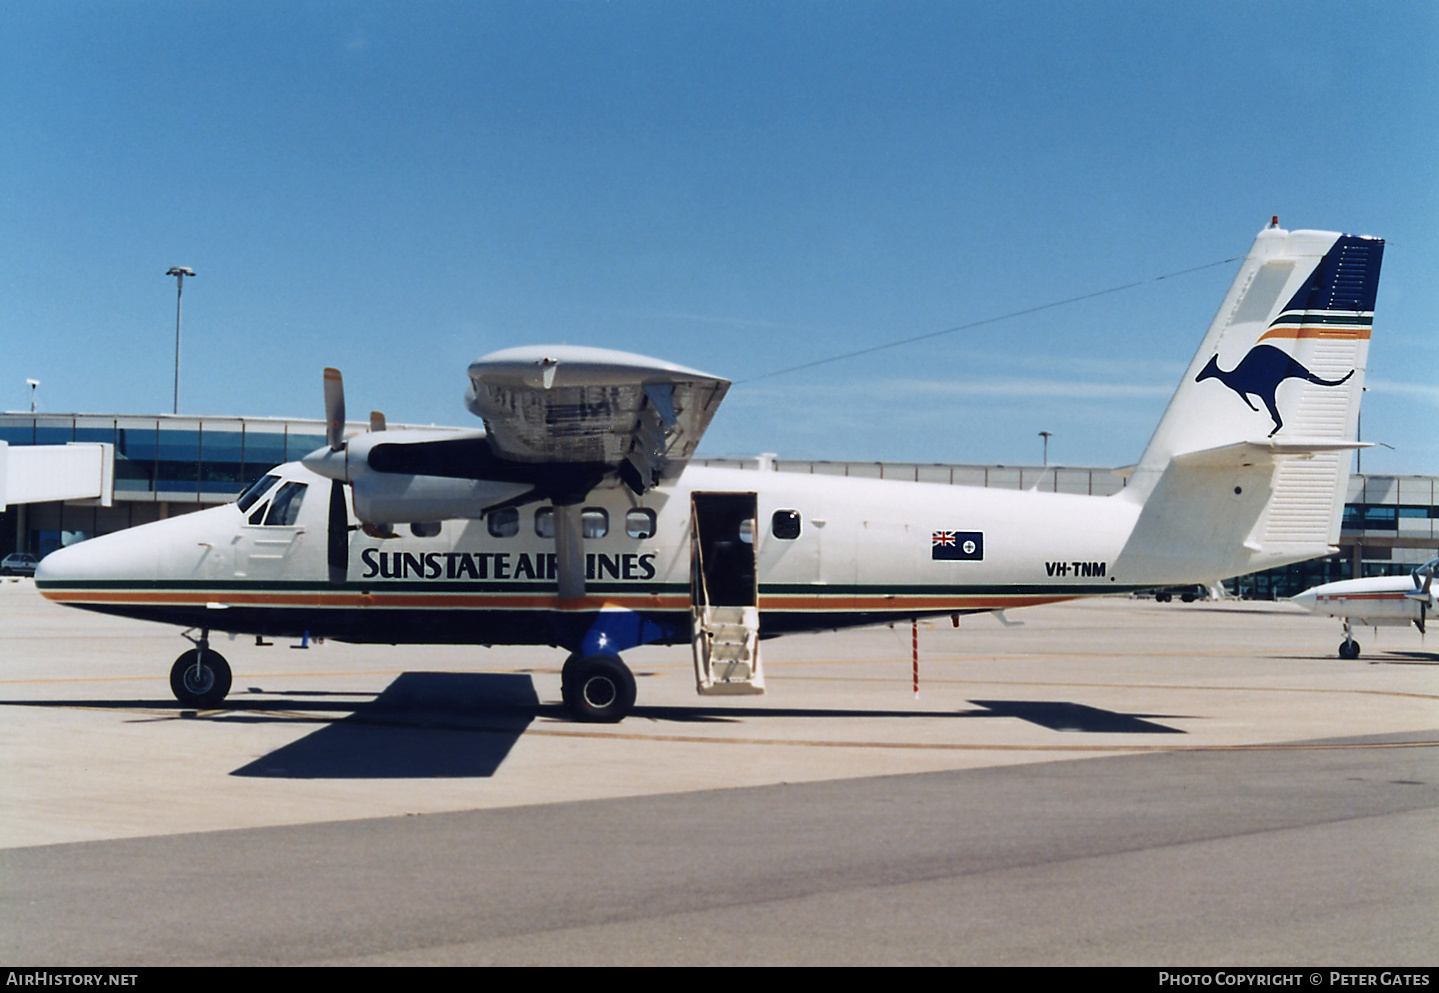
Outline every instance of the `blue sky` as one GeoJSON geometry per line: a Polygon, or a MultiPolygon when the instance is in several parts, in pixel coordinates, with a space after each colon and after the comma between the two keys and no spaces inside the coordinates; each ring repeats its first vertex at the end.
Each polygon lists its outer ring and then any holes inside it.
{"type": "Polygon", "coordinates": [[[321,416],[321,367],[342,367],[352,412],[382,408],[393,422],[463,424],[464,367],[479,355],[512,345],[559,341],[644,352],[736,380],[701,453],[1000,463],[1038,462],[1040,430],[1050,430],[1053,462],[1116,466],[1136,459],[1237,268],[1236,262],[1157,282],[1150,278],[1240,256],[1267,220],[1388,238],[1364,412],[1364,437],[1392,445],[1365,455],[1366,471],[1439,473],[1439,328],[1439,3],[1404,3],[520,2],[516,3],[15,2],[0,11],[0,408],[26,409],[25,377],[39,378],[42,411],[166,412],[172,399],[175,264],[198,271],[186,284],[181,412],[321,416]],[[1130,290],[784,376],[758,379],[773,370],[1143,280],[1130,290]]]}

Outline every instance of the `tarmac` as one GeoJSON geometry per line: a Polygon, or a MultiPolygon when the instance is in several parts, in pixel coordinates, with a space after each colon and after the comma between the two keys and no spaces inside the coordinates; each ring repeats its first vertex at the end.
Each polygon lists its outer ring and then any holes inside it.
{"type": "Polygon", "coordinates": [[[1284,604],[1094,600],[920,624],[917,695],[910,624],[765,641],[762,651],[770,691],[762,697],[698,698],[686,648],[641,648],[625,654],[640,687],[636,712],[620,725],[576,725],[559,706],[559,649],[267,644],[215,638],[235,673],[230,699],[213,711],[184,710],[169,693],[169,665],[188,646],[175,629],[50,605],[27,580],[1,581],[0,595],[0,957],[24,965],[305,964],[809,964],[1434,965],[1439,952],[1439,656],[1413,628],[1362,632],[1360,660],[1338,659],[1339,623],[1284,604]]]}

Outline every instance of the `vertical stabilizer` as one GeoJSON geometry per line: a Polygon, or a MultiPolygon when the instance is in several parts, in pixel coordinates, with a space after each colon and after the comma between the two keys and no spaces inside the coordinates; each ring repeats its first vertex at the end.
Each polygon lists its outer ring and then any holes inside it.
{"type": "Polygon", "coordinates": [[[1260,232],[1136,469],[1135,475],[1161,473],[1171,457],[1247,441],[1267,439],[1353,439],[1384,243],[1380,240],[1315,231],[1288,231],[1272,226],[1260,232]]]}
{"type": "Polygon", "coordinates": [[[1384,242],[1378,239],[1315,231],[1286,231],[1275,225],[1259,233],[1131,478],[1125,497],[1147,502],[1125,555],[1158,568],[1160,538],[1179,537],[1213,549],[1214,578],[1325,554],[1337,535],[1354,441],[1384,242]]]}

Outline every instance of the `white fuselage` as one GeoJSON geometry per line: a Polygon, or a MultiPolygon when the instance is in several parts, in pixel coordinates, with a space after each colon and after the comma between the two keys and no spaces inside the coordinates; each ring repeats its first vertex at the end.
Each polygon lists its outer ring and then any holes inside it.
{"type": "Polygon", "coordinates": [[[1418,583],[1411,573],[1397,576],[1374,577],[1333,582],[1314,587],[1293,597],[1292,601],[1315,613],[1343,619],[1352,624],[1365,627],[1400,626],[1421,622],[1436,611],[1436,600],[1432,586],[1425,590],[1422,577],[1418,583]]]}
{"type": "Polygon", "coordinates": [[[535,527],[547,505],[519,506],[510,533],[494,534],[493,520],[450,519],[429,529],[394,526],[395,537],[377,538],[349,525],[345,580],[326,574],[328,481],[292,463],[273,471],[282,482],[306,482],[309,490],[292,525],[254,523],[234,504],[109,535],[62,550],[45,559],[39,582],[44,595],[61,602],[216,629],[258,633],[322,633],[368,641],[550,641],[552,636],[538,614],[625,610],[684,618],[664,640],[686,640],[691,594],[691,496],[696,493],[754,494],[755,512],[752,544],[757,604],[766,634],[873,623],[905,616],[1002,609],[1208,577],[1130,574],[1115,566],[1141,508],[1121,495],[1102,497],[690,466],[677,481],[637,497],[622,487],[597,488],[584,502],[586,511],[604,511],[604,535],[586,537],[587,589],[580,601],[559,601],[555,592],[554,541],[535,527]],[[798,535],[778,538],[773,518],[798,516],[798,535]],[[480,617],[497,611],[509,636],[480,617]],[[644,510],[653,511],[653,535],[645,525],[644,510]],[[639,535],[626,525],[638,510],[639,535]]]}

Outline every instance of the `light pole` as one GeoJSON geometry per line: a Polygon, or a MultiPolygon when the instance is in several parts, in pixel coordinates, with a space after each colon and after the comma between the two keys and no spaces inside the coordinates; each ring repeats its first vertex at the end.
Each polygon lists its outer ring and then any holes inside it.
{"type": "Polygon", "coordinates": [[[1043,466],[1047,467],[1047,453],[1048,439],[1052,436],[1052,432],[1048,431],[1041,431],[1037,434],[1043,439],[1043,466]]]}
{"type": "Polygon", "coordinates": [[[175,353],[174,394],[173,413],[178,414],[178,402],[180,378],[181,307],[181,302],[183,287],[183,281],[186,276],[194,277],[196,272],[186,267],[172,267],[167,271],[166,276],[175,276],[177,280],[177,305],[175,353]]]}
{"type": "Polygon", "coordinates": [[[30,399],[30,411],[33,415],[36,411],[36,390],[40,384],[39,380],[30,378],[26,378],[26,382],[30,389],[31,396],[30,399]]]}

